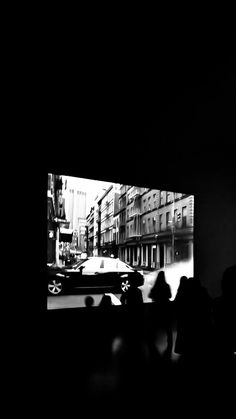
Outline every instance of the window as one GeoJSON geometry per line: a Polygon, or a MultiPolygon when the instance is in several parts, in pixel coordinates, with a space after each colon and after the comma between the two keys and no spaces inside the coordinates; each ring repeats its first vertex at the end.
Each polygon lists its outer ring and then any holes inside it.
{"type": "Polygon", "coordinates": [[[143,232],[145,235],[146,231],[146,223],[144,219],[143,221],[143,232]]]}
{"type": "Polygon", "coordinates": [[[153,217],[153,229],[155,233],[156,230],[156,217],[153,217]]]}
{"type": "Polygon", "coordinates": [[[81,266],[84,266],[83,272],[83,276],[85,274],[93,274],[97,271],[100,270],[101,266],[101,260],[99,259],[97,259],[93,258],[95,259],[90,259],[86,261],[79,266],[78,267],[78,271],[81,266]]]}
{"type": "Polygon", "coordinates": [[[104,259],[104,271],[114,271],[118,270],[118,261],[115,259],[111,260],[113,259],[104,259]]]}
{"type": "Polygon", "coordinates": [[[166,215],[166,227],[167,229],[171,228],[170,212],[167,212],[166,215]]]}
{"type": "Polygon", "coordinates": [[[163,214],[160,214],[159,218],[160,232],[162,230],[163,222],[163,214]]]}
{"type": "Polygon", "coordinates": [[[176,224],[178,220],[177,219],[177,215],[178,211],[176,208],[174,211],[174,223],[176,224]]]}
{"type": "Polygon", "coordinates": [[[118,261],[118,270],[121,272],[130,272],[130,267],[125,263],[121,261],[118,261]]]}
{"type": "Polygon", "coordinates": [[[157,260],[157,250],[155,245],[152,249],[153,251],[152,260],[155,264],[157,260]]]}
{"type": "Polygon", "coordinates": [[[161,191],[160,196],[160,205],[164,205],[164,199],[165,191],[161,191]]]}
{"type": "Polygon", "coordinates": [[[167,192],[167,203],[170,203],[171,201],[171,193],[169,192],[167,192]]]}
{"type": "Polygon", "coordinates": [[[143,246],[143,262],[145,265],[146,261],[146,246],[143,246]]]}
{"type": "Polygon", "coordinates": [[[186,206],[182,208],[182,227],[186,227],[187,223],[187,208],[186,206]]]}
{"type": "Polygon", "coordinates": [[[146,209],[146,199],[144,199],[143,202],[143,210],[145,213],[146,209]]]}

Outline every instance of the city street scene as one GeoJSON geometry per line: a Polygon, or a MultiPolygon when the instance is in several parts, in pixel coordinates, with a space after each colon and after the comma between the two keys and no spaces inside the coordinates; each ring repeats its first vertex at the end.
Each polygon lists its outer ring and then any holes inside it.
{"type": "Polygon", "coordinates": [[[49,173],[47,191],[47,275],[48,285],[47,306],[49,310],[65,308],[101,306],[106,304],[115,305],[126,304],[128,296],[134,296],[144,303],[153,302],[149,295],[160,270],[165,272],[166,280],[171,287],[172,301],[176,294],[181,276],[193,277],[194,249],[194,196],[180,192],[100,181],[54,174],[49,173]]]}

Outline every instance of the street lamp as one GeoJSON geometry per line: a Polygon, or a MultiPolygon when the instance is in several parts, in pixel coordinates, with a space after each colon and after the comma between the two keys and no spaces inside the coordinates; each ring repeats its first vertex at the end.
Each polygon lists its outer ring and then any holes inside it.
{"type": "Polygon", "coordinates": [[[176,262],[175,261],[175,194],[173,191],[173,204],[172,221],[172,263],[176,262]]]}

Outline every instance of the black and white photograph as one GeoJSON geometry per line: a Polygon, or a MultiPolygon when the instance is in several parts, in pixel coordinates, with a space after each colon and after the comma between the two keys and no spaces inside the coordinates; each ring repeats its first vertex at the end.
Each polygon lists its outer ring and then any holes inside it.
{"type": "Polygon", "coordinates": [[[133,293],[133,288],[136,288],[137,298],[144,302],[151,302],[150,293],[160,271],[164,271],[172,292],[171,301],[175,298],[181,276],[193,277],[194,247],[194,195],[93,180],[48,174],[48,188],[47,192],[48,206],[48,245],[47,260],[48,282],[48,309],[96,306],[102,305],[104,297],[112,305],[126,304],[128,296],[133,293]]]}

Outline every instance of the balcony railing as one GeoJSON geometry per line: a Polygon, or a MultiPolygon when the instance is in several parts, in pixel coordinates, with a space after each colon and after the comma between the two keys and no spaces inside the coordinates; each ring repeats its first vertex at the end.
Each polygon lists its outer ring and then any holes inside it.
{"type": "Polygon", "coordinates": [[[141,195],[141,188],[137,187],[133,187],[133,188],[130,193],[129,196],[130,199],[132,200],[136,198],[141,195]]]}

